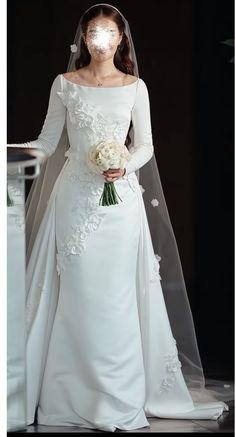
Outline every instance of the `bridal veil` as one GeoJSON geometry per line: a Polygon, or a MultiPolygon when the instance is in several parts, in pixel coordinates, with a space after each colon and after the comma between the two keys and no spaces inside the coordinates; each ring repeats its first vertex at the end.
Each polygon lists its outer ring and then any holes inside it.
{"type": "MultiPolygon", "coordinates": [[[[206,391],[206,383],[199,353],[193,319],[186,288],[178,249],[171,223],[163,191],[155,155],[143,166],[136,173],[143,195],[143,199],[153,244],[154,251],[160,263],[161,286],[173,335],[176,340],[179,356],[182,366],[182,371],[187,385],[194,400],[214,400],[220,397],[224,400],[232,399],[232,390],[230,393],[225,389],[222,381],[210,381],[213,385],[206,391]]],[[[42,166],[40,175],[32,184],[26,203],[26,228],[27,262],[29,260],[34,242],[51,193],[55,182],[66,160],[65,153],[70,146],[65,123],[56,151],[42,166]]],[[[83,19],[90,14],[92,19],[95,8],[101,8],[105,11],[107,7],[117,9],[110,5],[100,3],[87,9],[79,22],[71,50],[67,71],[75,71],[75,61],[79,57],[81,44],[83,19]]],[[[124,23],[125,33],[128,39],[130,48],[130,57],[134,64],[134,74],[138,77],[138,66],[133,42],[128,22],[119,10],[124,23]]],[[[133,146],[132,140],[128,150],[132,151],[133,146]]]]}

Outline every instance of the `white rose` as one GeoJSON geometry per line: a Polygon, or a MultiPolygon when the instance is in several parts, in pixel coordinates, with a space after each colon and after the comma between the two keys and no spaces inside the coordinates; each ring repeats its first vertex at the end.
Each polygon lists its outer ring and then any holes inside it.
{"type": "Polygon", "coordinates": [[[88,162],[89,166],[96,166],[100,169],[100,173],[109,169],[110,168],[116,169],[117,168],[124,168],[125,164],[130,158],[130,154],[126,146],[114,143],[107,143],[104,141],[102,141],[96,145],[92,146],[89,150],[88,155],[88,162]]]}

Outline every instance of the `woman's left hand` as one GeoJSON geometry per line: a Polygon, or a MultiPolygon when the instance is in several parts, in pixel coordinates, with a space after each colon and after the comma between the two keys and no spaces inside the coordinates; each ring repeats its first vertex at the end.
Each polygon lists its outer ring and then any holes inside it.
{"type": "Polygon", "coordinates": [[[104,178],[107,182],[113,182],[123,176],[125,171],[124,169],[108,169],[108,170],[103,172],[104,178]]]}

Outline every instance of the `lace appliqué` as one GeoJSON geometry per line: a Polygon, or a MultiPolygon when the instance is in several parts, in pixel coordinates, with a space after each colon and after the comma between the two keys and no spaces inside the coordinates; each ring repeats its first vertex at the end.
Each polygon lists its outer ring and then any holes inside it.
{"type": "Polygon", "coordinates": [[[161,277],[159,273],[160,267],[159,262],[161,259],[161,257],[157,254],[156,253],[154,258],[153,265],[153,270],[151,279],[148,281],[151,283],[153,283],[159,280],[161,280],[161,277]]]}
{"type": "MultiPolygon", "coordinates": [[[[77,168],[71,168],[67,176],[71,183],[78,183],[79,189],[83,191],[83,196],[78,196],[75,200],[72,211],[78,210],[78,218],[76,224],[71,226],[71,232],[60,247],[58,247],[57,260],[57,270],[59,276],[66,268],[66,266],[72,255],[81,255],[85,248],[88,235],[97,230],[106,212],[97,214],[97,210],[99,205],[99,199],[102,193],[104,187],[104,183],[99,176],[91,172],[84,161],[84,165],[78,164],[77,168]]],[[[100,114],[97,110],[97,105],[88,104],[81,99],[77,91],[72,88],[62,92],[57,92],[63,103],[67,108],[70,121],[74,124],[75,129],[84,129],[85,134],[88,139],[88,143],[95,144],[101,141],[115,141],[123,144],[123,140],[126,136],[128,125],[127,119],[120,117],[114,120],[111,116],[100,114]]],[[[69,159],[80,162],[79,151],[69,149],[65,154],[69,159]]]]}
{"type": "Polygon", "coordinates": [[[166,371],[166,375],[162,382],[160,389],[160,393],[167,392],[168,392],[173,388],[178,370],[182,367],[182,365],[178,358],[178,351],[176,345],[176,341],[173,337],[172,342],[173,340],[173,353],[171,354],[165,355],[165,360],[166,364],[165,365],[166,371]]]}
{"type": "Polygon", "coordinates": [[[59,276],[66,268],[67,263],[71,260],[71,256],[78,255],[80,256],[86,248],[86,240],[89,234],[97,230],[106,213],[97,213],[99,205],[99,199],[103,190],[103,185],[96,183],[96,174],[91,180],[90,172],[84,169],[81,173],[71,170],[67,176],[71,183],[79,183],[79,190],[82,190],[84,196],[78,195],[72,207],[72,212],[76,211],[78,217],[76,223],[71,226],[71,232],[65,240],[63,244],[58,248],[57,259],[57,272],[59,276]]]}
{"type": "Polygon", "coordinates": [[[78,91],[69,90],[62,92],[57,92],[63,103],[67,107],[70,120],[75,126],[75,129],[86,128],[86,134],[91,144],[94,144],[100,141],[117,141],[118,143],[122,142],[126,135],[128,128],[127,119],[120,117],[116,120],[112,117],[108,115],[104,115],[98,112],[97,113],[96,105],[92,105],[84,102],[78,95],[78,91]]]}
{"type": "Polygon", "coordinates": [[[97,207],[90,207],[89,209],[87,205],[86,213],[80,213],[80,222],[77,224],[71,226],[72,233],[68,236],[63,244],[57,254],[57,272],[59,276],[66,268],[67,263],[70,261],[70,257],[74,255],[81,255],[86,247],[86,240],[89,234],[97,230],[103,218],[103,215],[97,215],[96,212],[97,207]],[[84,220],[81,218],[84,217],[84,220]],[[80,223],[83,222],[83,224],[80,223]]]}

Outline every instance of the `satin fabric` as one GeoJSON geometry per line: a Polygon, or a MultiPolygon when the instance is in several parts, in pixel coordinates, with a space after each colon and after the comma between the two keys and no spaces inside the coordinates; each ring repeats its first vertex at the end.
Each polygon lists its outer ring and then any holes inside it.
{"type": "Polygon", "coordinates": [[[108,89],[81,86],[64,82],[65,89],[56,93],[67,110],[67,127],[71,147],[67,153],[67,160],[55,184],[31,254],[27,271],[27,320],[28,332],[27,355],[27,421],[32,424],[36,411],[38,424],[78,426],[108,431],[136,429],[149,426],[148,417],[192,419],[217,419],[228,406],[223,402],[194,403],[183,376],[176,342],[172,335],[162,291],[159,270],[159,255],[154,253],[141,190],[134,170],[114,183],[121,200],[119,204],[105,207],[99,204],[104,182],[103,176],[93,174],[86,163],[88,147],[96,141],[107,139],[124,142],[133,110],[137,144],[142,144],[143,161],[150,159],[150,121],[141,115],[148,104],[144,83],[140,79],[137,83],[123,87],[108,89]],[[142,92],[138,91],[137,86],[142,87],[142,92]],[[139,123],[142,119],[142,130],[139,123]]]}

